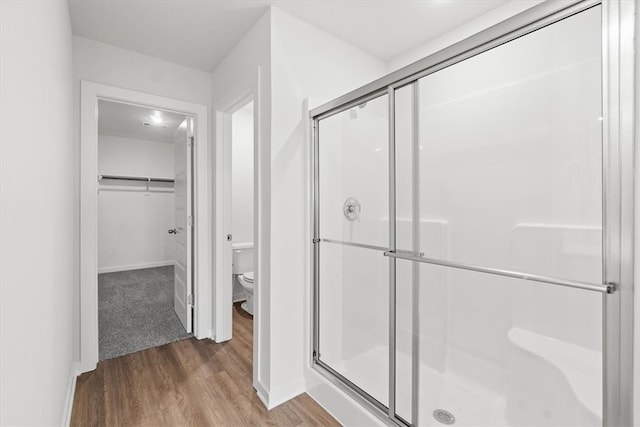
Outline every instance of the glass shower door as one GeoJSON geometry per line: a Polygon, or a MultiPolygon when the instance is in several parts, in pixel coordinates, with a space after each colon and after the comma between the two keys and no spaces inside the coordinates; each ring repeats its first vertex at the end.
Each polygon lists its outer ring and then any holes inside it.
{"type": "Polygon", "coordinates": [[[317,306],[316,363],[356,389],[360,390],[371,403],[383,409],[388,405],[389,337],[389,261],[382,255],[388,246],[389,227],[388,180],[388,95],[383,95],[360,103],[318,122],[316,197],[316,235],[319,241],[315,244],[316,281],[321,284],[317,290],[316,300],[317,306]]]}
{"type": "Polygon", "coordinates": [[[462,426],[602,426],[602,246],[602,127],[600,10],[597,6],[395,89],[395,215],[397,251],[389,255],[396,258],[395,399],[396,415],[410,423],[421,425],[455,424],[462,426]]]}
{"type": "Polygon", "coordinates": [[[603,33],[617,41],[613,30],[601,27],[608,4],[578,3],[567,8],[550,1],[534,8],[537,13],[519,15],[508,23],[509,32],[496,39],[494,29],[426,59],[313,110],[314,131],[314,226],[313,367],[384,420],[400,425],[517,426],[602,426],[630,418],[623,377],[631,370],[624,337],[628,338],[629,302],[624,300],[631,265],[620,253],[633,221],[620,215],[629,199],[630,162],[623,154],[622,144],[612,133],[618,112],[610,99],[603,113],[603,59],[603,33]]]}

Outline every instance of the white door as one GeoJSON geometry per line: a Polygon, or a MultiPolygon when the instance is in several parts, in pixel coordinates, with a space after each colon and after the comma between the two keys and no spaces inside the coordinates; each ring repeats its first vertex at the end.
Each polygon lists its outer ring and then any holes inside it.
{"type": "Polygon", "coordinates": [[[193,238],[192,231],[193,224],[192,215],[192,156],[193,134],[193,118],[186,118],[177,131],[175,137],[175,230],[176,258],[174,274],[174,309],[178,317],[187,331],[192,333],[192,311],[193,303],[192,280],[192,242],[193,238]]]}

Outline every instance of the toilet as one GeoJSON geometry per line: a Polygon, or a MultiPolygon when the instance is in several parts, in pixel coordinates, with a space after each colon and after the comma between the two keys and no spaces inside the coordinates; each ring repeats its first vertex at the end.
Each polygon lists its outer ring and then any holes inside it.
{"type": "Polygon", "coordinates": [[[245,295],[246,299],[241,305],[242,310],[253,316],[254,310],[254,301],[253,297],[254,291],[254,252],[253,243],[246,242],[244,243],[236,243],[232,245],[233,251],[233,271],[234,281],[241,285],[245,295]]]}
{"type": "Polygon", "coordinates": [[[241,304],[241,308],[249,314],[253,316],[254,310],[254,301],[253,297],[254,285],[254,272],[246,272],[246,273],[239,275],[238,278],[239,283],[241,284],[245,292],[246,296],[246,300],[241,304]]]}

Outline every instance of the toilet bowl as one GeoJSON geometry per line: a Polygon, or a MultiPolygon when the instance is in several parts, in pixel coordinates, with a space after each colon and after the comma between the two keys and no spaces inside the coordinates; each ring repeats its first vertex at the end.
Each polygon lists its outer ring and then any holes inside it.
{"type": "MultiPolygon", "coordinates": [[[[254,250],[252,242],[232,243],[233,253],[233,261],[232,259],[233,269],[234,285],[241,285],[236,287],[240,297],[243,293],[247,300],[241,304],[241,308],[252,316],[254,311],[253,299],[254,283],[254,250]]],[[[233,292],[235,296],[236,291],[233,292]]]]}
{"type": "Polygon", "coordinates": [[[238,276],[238,281],[242,286],[245,292],[246,296],[246,300],[241,304],[241,308],[249,314],[253,316],[254,310],[254,300],[253,296],[254,286],[254,272],[247,272],[238,276]]]}

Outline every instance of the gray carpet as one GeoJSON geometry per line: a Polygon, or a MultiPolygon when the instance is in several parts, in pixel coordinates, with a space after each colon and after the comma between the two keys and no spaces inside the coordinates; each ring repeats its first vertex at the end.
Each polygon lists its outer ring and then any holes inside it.
{"type": "Polygon", "coordinates": [[[162,267],[102,274],[98,275],[99,303],[99,359],[105,360],[186,338],[190,336],[185,330],[173,310],[173,289],[174,273],[173,266],[162,267]]]}

